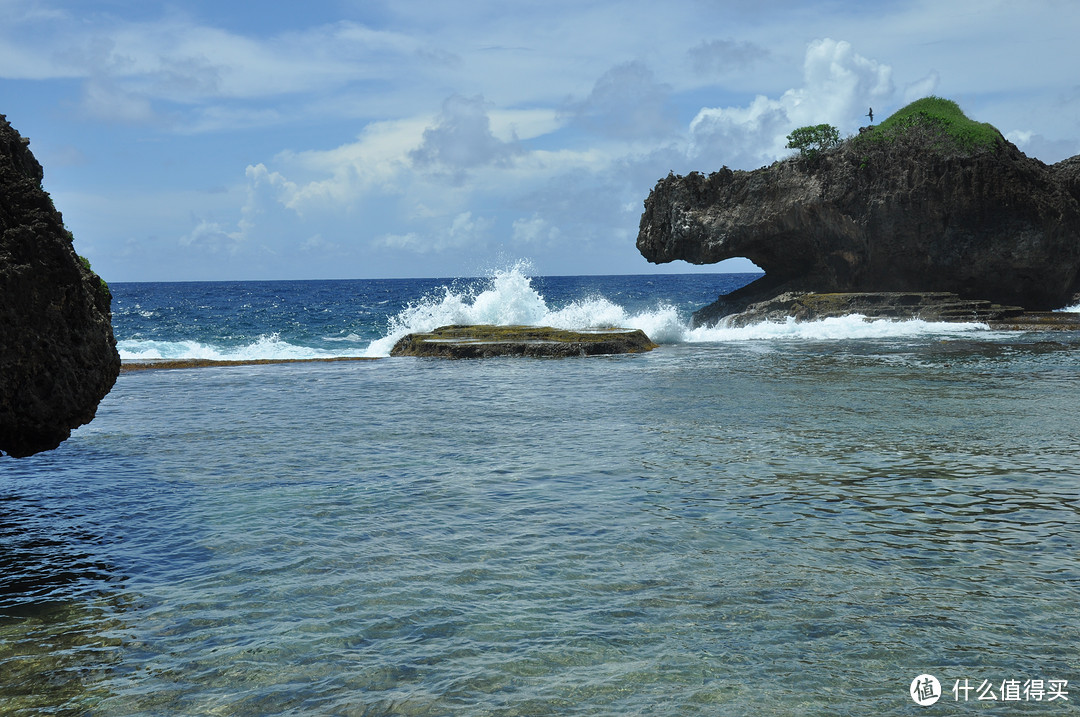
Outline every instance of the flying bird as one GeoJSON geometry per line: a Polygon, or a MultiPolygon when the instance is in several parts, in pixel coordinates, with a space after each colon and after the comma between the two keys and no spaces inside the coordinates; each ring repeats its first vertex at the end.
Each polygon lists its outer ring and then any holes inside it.
{"type": "Polygon", "coordinates": [[[870,107],[867,116],[868,116],[871,123],[873,122],[873,112],[872,107],[870,107]]]}

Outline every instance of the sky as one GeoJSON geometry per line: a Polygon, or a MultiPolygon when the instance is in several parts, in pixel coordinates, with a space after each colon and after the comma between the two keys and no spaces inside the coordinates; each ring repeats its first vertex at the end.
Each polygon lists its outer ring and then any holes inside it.
{"type": "Polygon", "coordinates": [[[995,126],[1029,155],[1050,164],[1080,152],[1080,5],[1073,0],[818,0],[543,0],[331,0],[232,2],[217,0],[0,0],[0,111],[26,138],[45,171],[45,186],[75,237],[75,247],[107,281],[158,281],[479,276],[526,259],[535,275],[624,274],[754,270],[746,259],[699,267],[681,262],[652,266],[634,248],[644,200],[657,180],[672,172],[754,169],[790,155],[785,136],[798,126],[827,123],[854,135],[871,106],[878,121],[916,98],[932,94],[956,100],[969,117],[995,126]]]}

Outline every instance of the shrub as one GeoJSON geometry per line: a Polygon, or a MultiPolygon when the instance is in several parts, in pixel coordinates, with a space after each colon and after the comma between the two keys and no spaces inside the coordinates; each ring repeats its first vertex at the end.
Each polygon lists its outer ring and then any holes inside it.
{"type": "MultiPolygon", "coordinates": [[[[111,298],[111,292],[106,281],[102,278],[95,274],[97,276],[99,283],[99,291],[111,298]]],[[[89,272],[94,273],[89,260],[85,257],[81,255],[77,255],[78,258],[82,266],[89,272]]]]}

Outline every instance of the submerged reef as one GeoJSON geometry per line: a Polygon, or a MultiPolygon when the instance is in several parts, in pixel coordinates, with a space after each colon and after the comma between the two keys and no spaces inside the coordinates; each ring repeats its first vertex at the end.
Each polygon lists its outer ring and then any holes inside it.
{"type": "Polygon", "coordinates": [[[720,170],[709,174],[670,175],[658,182],[645,201],[636,247],[649,262],[664,263],[679,259],[701,265],[744,256],[762,268],[767,275],[695,312],[694,324],[706,325],[787,293],[941,292],[1035,312],[1065,307],[1080,290],[1080,155],[1049,166],[1025,155],[990,125],[971,121],[951,101],[927,97],[904,108],[879,125],[869,127],[835,147],[806,156],[796,156],[753,171],[720,170]]]}
{"type": "Polygon", "coordinates": [[[77,255],[68,232],[48,193],[42,187],[43,169],[29,149],[29,143],[0,114],[0,452],[19,458],[57,447],[73,429],[92,420],[101,399],[111,390],[121,366],[111,323],[111,296],[107,285],[90,269],[89,262],[77,255]]]}
{"type": "Polygon", "coordinates": [[[399,340],[391,350],[390,355],[450,358],[483,358],[500,356],[560,357],[647,352],[657,346],[641,330],[612,328],[593,331],[574,331],[545,327],[529,326],[451,325],[437,328],[430,332],[409,334],[399,340]]]}

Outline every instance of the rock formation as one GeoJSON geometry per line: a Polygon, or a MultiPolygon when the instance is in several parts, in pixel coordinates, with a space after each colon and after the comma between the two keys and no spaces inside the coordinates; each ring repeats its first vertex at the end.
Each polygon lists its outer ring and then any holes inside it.
{"type": "Polygon", "coordinates": [[[391,356],[419,356],[449,358],[484,358],[497,356],[562,357],[645,352],[657,347],[641,330],[607,329],[592,331],[570,331],[546,327],[524,326],[452,325],[438,328],[430,332],[408,334],[397,342],[391,350],[391,356]]]}
{"type": "Polygon", "coordinates": [[[943,292],[1036,311],[1061,308],[1080,291],[1080,155],[1051,166],[1026,156],[995,131],[992,143],[974,148],[956,144],[939,126],[913,121],[886,137],[858,136],[812,158],[794,157],[751,172],[722,169],[707,176],[698,173],[661,179],[645,201],[637,245],[644,257],[655,264],[680,259],[701,265],[736,257],[750,258],[767,275],[694,314],[696,323],[705,325],[786,292],[943,292]]]}
{"type": "Polygon", "coordinates": [[[55,448],[70,435],[72,429],[93,419],[98,404],[112,387],[121,366],[112,330],[108,287],[73,250],[72,238],[48,194],[42,189],[43,170],[28,148],[28,143],[0,114],[0,452],[20,457],[55,448]]]}

